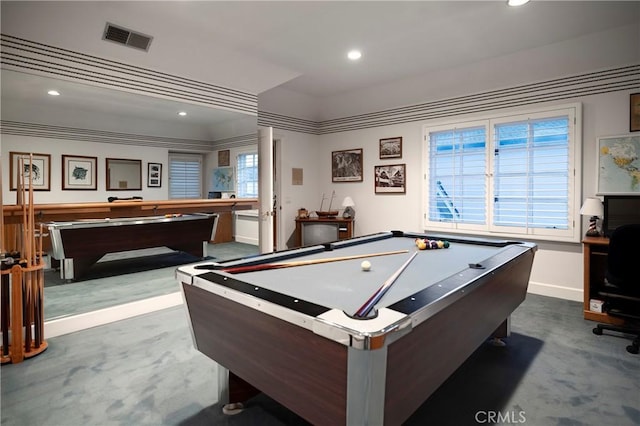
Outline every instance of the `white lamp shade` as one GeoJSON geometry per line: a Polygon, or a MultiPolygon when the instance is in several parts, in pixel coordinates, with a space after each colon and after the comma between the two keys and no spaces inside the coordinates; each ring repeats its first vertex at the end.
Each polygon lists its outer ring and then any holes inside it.
{"type": "Polygon", "coordinates": [[[345,207],[352,207],[356,205],[350,196],[346,196],[348,197],[345,197],[342,203],[342,206],[345,207]]]}
{"type": "Polygon", "coordinates": [[[584,202],[580,210],[581,215],[602,217],[604,212],[603,207],[603,203],[599,198],[595,197],[588,197],[584,202]]]}

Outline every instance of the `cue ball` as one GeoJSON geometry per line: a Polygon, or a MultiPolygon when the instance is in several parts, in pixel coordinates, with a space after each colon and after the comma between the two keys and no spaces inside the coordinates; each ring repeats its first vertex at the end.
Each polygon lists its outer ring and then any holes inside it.
{"type": "Polygon", "coordinates": [[[370,262],[365,260],[361,264],[361,269],[364,271],[369,271],[371,268],[371,264],[370,262]]]}

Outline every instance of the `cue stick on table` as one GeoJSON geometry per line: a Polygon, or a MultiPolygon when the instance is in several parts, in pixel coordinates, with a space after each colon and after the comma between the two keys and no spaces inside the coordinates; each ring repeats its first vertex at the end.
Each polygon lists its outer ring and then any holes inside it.
{"type": "MultiPolygon", "coordinates": [[[[405,253],[409,250],[396,250],[398,251],[393,251],[373,253],[329,258],[286,262],[240,266],[221,269],[223,271],[231,274],[256,271],[285,268],[302,266],[325,263],[341,261],[370,257],[383,256],[405,253]]],[[[207,265],[203,265],[195,268],[206,269],[207,265]]]]}
{"type": "Polygon", "coordinates": [[[416,256],[418,253],[416,250],[411,256],[398,270],[393,273],[384,283],[356,312],[354,316],[357,317],[362,318],[367,316],[373,307],[384,295],[397,279],[406,268],[416,256]]]}

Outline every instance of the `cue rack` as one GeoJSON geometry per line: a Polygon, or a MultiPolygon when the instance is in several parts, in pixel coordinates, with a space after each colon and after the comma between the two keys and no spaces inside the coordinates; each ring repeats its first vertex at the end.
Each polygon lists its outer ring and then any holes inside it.
{"type": "MultiPolygon", "coordinates": [[[[44,338],[44,270],[45,264],[43,256],[43,225],[35,222],[33,191],[33,174],[31,170],[33,154],[18,156],[17,173],[17,204],[22,208],[22,221],[17,228],[17,233],[10,244],[5,241],[4,211],[0,211],[0,271],[1,275],[0,294],[2,345],[0,351],[0,363],[19,363],[26,359],[42,353],[48,346],[44,338]],[[12,245],[8,251],[6,245],[12,245]]],[[[0,202],[2,202],[2,174],[0,169],[0,202]]]]}

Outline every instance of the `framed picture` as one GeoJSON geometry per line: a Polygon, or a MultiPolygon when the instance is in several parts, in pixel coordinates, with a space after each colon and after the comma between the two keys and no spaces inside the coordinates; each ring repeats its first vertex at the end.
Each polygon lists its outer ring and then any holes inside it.
{"type": "Polygon", "coordinates": [[[350,149],[352,150],[334,151],[332,153],[332,182],[359,182],[363,181],[363,149],[350,149]]]}
{"type": "Polygon", "coordinates": [[[62,190],[97,190],[97,157],[62,155],[62,190]]]}
{"type": "Polygon", "coordinates": [[[597,155],[597,195],[614,194],[631,194],[635,195],[640,194],[640,181],[638,173],[640,169],[640,162],[639,158],[640,150],[640,135],[619,135],[621,136],[599,137],[597,143],[598,152],[597,155]]]}
{"type": "Polygon", "coordinates": [[[234,169],[233,167],[218,167],[213,170],[212,183],[212,191],[217,192],[230,192],[234,191],[235,184],[234,169]]]}
{"type": "Polygon", "coordinates": [[[21,175],[24,176],[24,185],[25,189],[29,188],[30,182],[32,182],[34,191],[50,191],[50,168],[51,158],[50,154],[15,152],[10,152],[10,190],[14,191],[17,190],[21,175]],[[23,170],[20,170],[21,166],[23,170]]]}
{"type": "Polygon", "coordinates": [[[630,95],[630,132],[640,131],[640,93],[635,93],[630,95]]]}
{"type": "Polygon", "coordinates": [[[389,194],[406,193],[406,164],[396,164],[394,165],[386,165],[374,166],[374,172],[375,176],[374,181],[374,189],[376,194],[389,194]]]}
{"type": "Polygon", "coordinates": [[[402,158],[402,137],[395,137],[391,138],[379,139],[379,159],[385,159],[402,158]]]}
{"type": "Polygon", "coordinates": [[[219,167],[230,166],[230,150],[222,150],[218,151],[218,165],[219,167]]]}
{"type": "Polygon", "coordinates": [[[153,163],[149,162],[148,165],[148,178],[147,187],[161,187],[162,171],[162,163],[153,163]]]}

